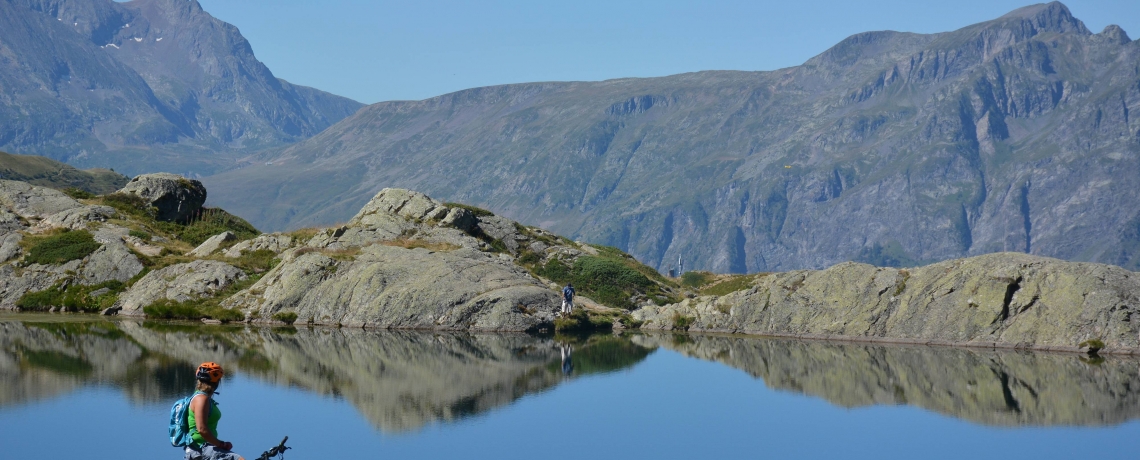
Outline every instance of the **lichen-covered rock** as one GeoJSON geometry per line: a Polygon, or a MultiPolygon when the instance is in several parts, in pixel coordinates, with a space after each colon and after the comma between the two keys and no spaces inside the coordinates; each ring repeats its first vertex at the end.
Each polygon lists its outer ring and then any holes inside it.
{"type": "Polygon", "coordinates": [[[69,209],[50,215],[38,223],[36,227],[45,228],[66,228],[75,230],[88,228],[91,223],[103,222],[112,217],[116,214],[115,209],[108,206],[82,206],[69,209]]]}
{"type": "Polygon", "coordinates": [[[235,240],[237,239],[236,235],[228,230],[214,236],[212,236],[197,247],[186,254],[195,257],[205,257],[215,252],[221,248],[224,243],[235,240]]]}
{"type": "Polygon", "coordinates": [[[180,302],[202,297],[224,289],[236,282],[247,278],[246,274],[239,269],[223,262],[208,260],[196,260],[196,261],[174,265],[151,272],[144,276],[122,295],[115,305],[122,308],[119,315],[136,316],[144,315],[142,308],[161,299],[167,299],[180,302]]]}
{"type": "Polygon", "coordinates": [[[515,222],[500,216],[480,216],[478,219],[478,227],[481,232],[494,239],[502,241],[508,250],[513,253],[517,253],[519,234],[515,222]]]}
{"type": "Polygon", "coordinates": [[[11,232],[25,229],[27,226],[20,220],[20,216],[12,212],[5,205],[0,205],[0,232],[11,232]]]}
{"type": "Polygon", "coordinates": [[[136,255],[120,240],[107,242],[94,252],[85,258],[82,267],[77,274],[83,284],[96,284],[112,280],[125,282],[137,275],[145,268],[136,255]]]}
{"type": "Polygon", "coordinates": [[[80,202],[57,190],[32,185],[25,182],[5,180],[0,180],[0,203],[6,206],[13,212],[23,218],[39,220],[60,212],[84,206],[80,202]]]}
{"type": "Polygon", "coordinates": [[[188,179],[178,175],[167,173],[142,174],[134,178],[118,192],[138,195],[146,200],[152,206],[157,209],[156,218],[163,221],[183,222],[200,209],[207,199],[207,191],[200,181],[188,179]]]}
{"type": "Polygon", "coordinates": [[[142,239],[131,235],[126,235],[122,240],[140,253],[147,256],[152,257],[161,256],[163,248],[160,246],[150,244],[142,239]]]}
{"type": "Polygon", "coordinates": [[[227,300],[225,304],[268,318],[281,311],[295,312],[302,323],[309,321],[320,324],[411,329],[524,331],[551,322],[558,296],[514,264],[485,253],[470,249],[436,252],[421,248],[411,249],[382,245],[373,245],[361,249],[352,260],[337,260],[317,252],[308,252],[289,257],[252,286],[227,300]]]}
{"type": "Polygon", "coordinates": [[[688,330],[828,338],[1034,348],[1077,351],[1079,342],[1099,338],[1107,345],[1102,352],[1140,352],[1140,325],[1136,315],[1140,304],[1140,275],[1114,266],[1068,262],[1017,253],[1000,253],[943,262],[905,271],[847,262],[821,271],[798,271],[758,276],[752,288],[720,297],[701,297],[662,307],[650,306],[634,312],[634,317],[645,321],[644,329],[673,329],[680,317],[691,323],[688,330]]]}
{"type": "Polygon", "coordinates": [[[250,240],[242,241],[227,249],[222,253],[227,257],[233,258],[240,257],[243,253],[261,250],[269,250],[278,254],[292,247],[294,243],[292,236],[279,233],[263,234],[250,240]]]}
{"type": "Polygon", "coordinates": [[[473,230],[478,223],[478,221],[472,212],[467,209],[457,207],[450,209],[444,217],[440,220],[441,225],[451,226],[465,232],[473,230]]]}
{"type": "Polygon", "coordinates": [[[395,215],[415,220],[442,219],[449,210],[446,206],[422,193],[403,189],[386,188],[378,192],[350,221],[350,225],[358,224],[366,226],[372,225],[370,216],[377,215],[381,217],[388,215],[395,215]]]}
{"type": "Polygon", "coordinates": [[[23,235],[17,232],[11,232],[0,236],[0,262],[6,262],[19,254],[23,249],[18,245],[23,238],[23,235]]]}

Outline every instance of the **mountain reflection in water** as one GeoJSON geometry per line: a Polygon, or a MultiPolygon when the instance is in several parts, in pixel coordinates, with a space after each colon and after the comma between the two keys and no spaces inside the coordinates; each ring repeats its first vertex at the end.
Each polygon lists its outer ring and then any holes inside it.
{"type": "Polygon", "coordinates": [[[823,398],[833,404],[847,407],[906,404],[986,425],[1029,426],[1078,425],[1094,426],[1116,424],[1140,417],[1140,359],[1124,356],[1093,358],[1071,354],[1052,354],[1007,350],[865,344],[717,336],[655,334],[635,337],[634,341],[647,347],[665,347],[695,358],[719,362],[744,371],[764,381],[767,386],[823,398]]]}
{"type": "Polygon", "coordinates": [[[660,347],[743,370],[773,388],[817,396],[842,407],[907,404],[987,425],[1114,425],[1140,416],[1140,359],[1113,356],[1095,360],[1072,355],[967,349],[867,345],[737,337],[662,334],[602,335],[587,337],[538,337],[522,334],[487,334],[244,327],[101,320],[93,317],[9,315],[0,318],[0,407],[55,397],[88,385],[108,385],[121,389],[133,402],[164,405],[187,393],[196,363],[214,360],[237,372],[271,383],[344,398],[382,432],[412,431],[437,421],[453,421],[509,404],[526,395],[541,392],[574,377],[629,368],[660,347]],[[572,372],[565,364],[563,350],[572,351],[572,372]]]}
{"type": "Polygon", "coordinates": [[[111,385],[122,389],[135,402],[164,404],[188,393],[196,364],[205,361],[218,361],[230,372],[240,372],[275,384],[345,398],[381,431],[410,431],[437,420],[450,421],[485,412],[532,393],[541,392],[572,376],[612,371],[636,364],[653,351],[622,338],[607,335],[584,338],[541,338],[523,334],[486,334],[386,331],[319,328],[311,329],[210,326],[149,322],[84,320],[75,322],[39,321],[42,317],[20,321],[0,321],[0,406],[48,398],[91,384],[111,385]],[[559,348],[563,343],[573,348],[574,372],[569,377],[563,373],[559,348]]]}

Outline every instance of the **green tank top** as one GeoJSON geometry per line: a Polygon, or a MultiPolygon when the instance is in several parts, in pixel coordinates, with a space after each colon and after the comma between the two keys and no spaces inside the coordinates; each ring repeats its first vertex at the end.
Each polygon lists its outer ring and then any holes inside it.
{"type": "MultiPolygon", "coordinates": [[[[221,417],[221,412],[217,404],[210,397],[209,401],[210,405],[208,413],[207,427],[216,439],[218,435],[217,428],[218,423],[221,417]]],[[[206,442],[199,432],[197,428],[195,415],[193,410],[188,410],[187,414],[189,430],[194,443],[195,447],[200,447],[206,444],[206,442]]],[[[195,395],[202,394],[206,394],[201,392],[196,392],[195,395]]]]}

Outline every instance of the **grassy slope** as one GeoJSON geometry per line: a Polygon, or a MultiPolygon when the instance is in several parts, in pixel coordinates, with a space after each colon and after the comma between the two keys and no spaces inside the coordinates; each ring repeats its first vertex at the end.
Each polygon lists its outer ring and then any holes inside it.
{"type": "Polygon", "coordinates": [[[72,166],[45,157],[32,155],[19,155],[0,152],[0,178],[8,180],[18,180],[41,186],[58,189],[77,188],[95,194],[104,194],[113,192],[121,188],[129,181],[128,177],[110,170],[102,169],[80,170],[72,166]]]}

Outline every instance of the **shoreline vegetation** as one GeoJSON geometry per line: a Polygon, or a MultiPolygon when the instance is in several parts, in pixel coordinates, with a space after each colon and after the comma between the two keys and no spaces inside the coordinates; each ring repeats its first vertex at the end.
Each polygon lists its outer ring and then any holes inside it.
{"type": "Polygon", "coordinates": [[[120,190],[103,195],[59,191],[14,181],[0,181],[0,205],[13,219],[0,240],[0,308],[28,311],[79,311],[128,316],[290,326],[327,326],[372,329],[441,330],[559,333],[637,329],[867,343],[1015,349],[1097,354],[1140,354],[1135,312],[1140,303],[1140,277],[1126,269],[1099,264],[1068,262],[1017,253],[996,253],[902,269],[847,262],[826,269],[735,275],[690,271],[669,279],[616,248],[583,243],[520,224],[475,206],[439,202],[419,192],[384,188],[345,225],[263,235],[245,221],[222,210],[202,208],[206,192],[199,182],[168,174],[139,175],[120,190]],[[559,289],[571,281],[580,293],[574,315],[556,316],[559,289]]]}

